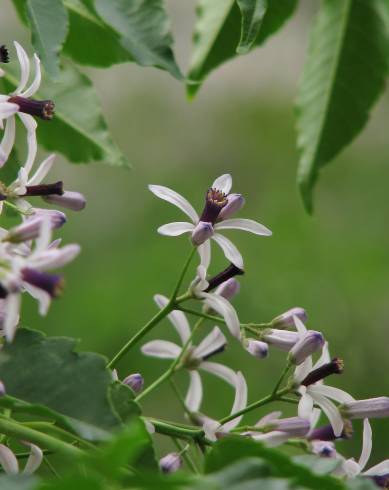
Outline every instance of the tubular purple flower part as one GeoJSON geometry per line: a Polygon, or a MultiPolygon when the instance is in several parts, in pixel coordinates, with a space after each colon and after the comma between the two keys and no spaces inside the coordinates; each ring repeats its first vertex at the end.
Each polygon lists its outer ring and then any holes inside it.
{"type": "Polygon", "coordinates": [[[321,332],[313,331],[309,330],[292,348],[289,353],[289,359],[292,363],[296,365],[300,365],[306,358],[324,346],[325,340],[321,332]]]}
{"type": "Polygon", "coordinates": [[[382,418],[389,417],[389,397],[378,397],[374,398],[362,400],[358,400],[344,404],[341,410],[344,416],[351,419],[372,418],[382,418]]]}
{"type": "Polygon", "coordinates": [[[84,209],[86,205],[86,199],[81,193],[77,192],[69,191],[65,191],[61,196],[57,195],[44,196],[43,199],[50,204],[55,204],[70,210],[75,211],[80,211],[84,209]]]}
{"type": "Polygon", "coordinates": [[[333,441],[339,439],[351,439],[353,434],[353,429],[352,425],[350,421],[345,421],[342,433],[338,436],[335,435],[332,425],[329,424],[318,428],[312,429],[308,435],[307,439],[310,440],[333,441]]]}
{"type": "Polygon", "coordinates": [[[160,469],[163,473],[168,474],[174,473],[180,469],[182,465],[182,459],[179,453],[176,452],[172,452],[160,459],[159,464],[160,469]]]}
{"type": "Polygon", "coordinates": [[[64,282],[63,277],[59,275],[50,274],[29,268],[25,268],[21,271],[22,273],[22,279],[26,282],[35,287],[44,291],[49,294],[51,298],[57,297],[61,294],[63,290],[64,282]]]}
{"type": "MultiPolygon", "coordinates": [[[[209,279],[208,285],[204,291],[207,292],[211,291],[217,287],[216,293],[228,299],[227,295],[223,294],[222,293],[227,285],[226,283],[229,279],[233,279],[235,276],[244,274],[244,270],[240,269],[231,263],[228,267],[216,275],[209,279]],[[223,288],[220,286],[224,285],[223,288]]],[[[236,285],[235,283],[234,287],[240,287],[236,285]]],[[[229,294],[228,292],[225,294],[229,294]]],[[[227,283],[232,284],[234,283],[227,283]]]]}
{"type": "Polygon", "coordinates": [[[281,328],[294,327],[295,323],[293,317],[297,317],[304,323],[306,322],[308,317],[306,312],[304,308],[298,307],[294,307],[273,319],[271,323],[272,327],[277,328],[281,328]]]}
{"type": "Polygon", "coordinates": [[[143,388],[144,382],[143,376],[139,373],[133,373],[123,379],[122,383],[130,387],[135,393],[139,393],[143,388]]]}
{"type": "Polygon", "coordinates": [[[327,377],[333,374],[343,374],[344,364],[343,360],[338,358],[334,358],[328,363],[324,364],[316,369],[312,370],[301,382],[301,385],[308,386],[326,378],[327,377]]]}

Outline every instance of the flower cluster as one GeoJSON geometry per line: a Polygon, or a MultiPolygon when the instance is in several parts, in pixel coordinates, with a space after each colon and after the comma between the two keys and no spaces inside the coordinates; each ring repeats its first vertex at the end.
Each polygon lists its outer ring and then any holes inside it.
{"type": "MultiPolygon", "coordinates": [[[[190,232],[192,245],[197,249],[200,256],[197,272],[186,293],[168,298],[159,294],[154,299],[161,313],[166,313],[180,340],[179,344],[164,340],[151,340],[140,348],[145,355],[173,361],[170,368],[149,387],[143,388],[143,379],[139,373],[126,378],[126,383],[134,389],[140,399],[165,380],[173,377],[178,370],[185,370],[190,375],[186,395],[180,398],[190,421],[202,428],[204,440],[209,444],[229,433],[252,438],[270,446],[296,442],[307,451],[320,457],[335,458],[338,463],[333,474],[350,479],[361,473],[382,487],[389,483],[389,459],[364,472],[372,447],[372,434],[369,418],[389,417],[389,396],[356,401],[349,393],[324,383],[330,376],[343,373],[343,360],[330,356],[328,343],[321,331],[306,329],[307,315],[303,308],[295,307],[276,317],[269,323],[241,323],[231,301],[241,288],[236,276],[243,274],[243,259],[237,248],[219,232],[235,228],[266,236],[271,235],[269,230],[253,220],[230,217],[244,205],[244,198],[239,194],[230,194],[232,180],[230,175],[221,175],[206,193],[205,206],[200,216],[186,199],[171,189],[156,185],[148,186],[156,196],[177,206],[190,218],[191,222],[176,222],[161,226],[158,230],[162,235],[176,236],[190,232]],[[224,327],[249,353],[259,359],[265,359],[273,347],[286,353],[286,365],[272,393],[261,400],[248,404],[248,386],[242,373],[212,360],[227,347],[228,339],[223,332],[224,327]],[[201,372],[210,373],[228,384],[235,392],[233,405],[229,415],[217,421],[202,412],[203,386],[201,372]],[[356,419],[363,419],[363,450],[358,461],[344,458],[336,449],[336,441],[352,437],[352,422],[356,419]],[[296,404],[296,414],[285,418],[280,411],[267,413],[253,426],[241,425],[244,414],[276,401],[296,404]],[[217,241],[230,265],[216,276],[207,277],[211,258],[210,240],[217,241]],[[195,346],[194,337],[206,321],[214,323],[209,333],[202,333],[200,342],[195,346]],[[201,309],[186,308],[186,301],[197,302],[201,309]],[[197,317],[197,321],[192,328],[186,314],[197,317]],[[323,417],[329,422],[318,425],[323,417]]],[[[182,465],[181,453],[172,453],[162,458],[160,465],[163,472],[174,472],[182,465]]]]}
{"type": "MultiPolygon", "coordinates": [[[[22,292],[27,292],[39,302],[39,311],[43,316],[47,312],[51,299],[56,297],[61,293],[63,286],[63,276],[48,272],[63,266],[74,259],[80,251],[80,246],[73,244],[60,247],[60,240],[51,241],[52,230],[59,228],[68,220],[62,211],[44,208],[36,205],[36,199],[41,198],[42,202],[53,204],[75,211],[82,210],[86,203],[84,196],[77,192],[65,191],[63,182],[46,183],[45,180],[54,163],[55,155],[49,155],[37,168],[35,164],[37,153],[37,118],[49,124],[54,115],[54,102],[50,100],[38,100],[34,98],[40,88],[41,78],[40,59],[35,53],[33,59],[34,72],[31,80],[31,69],[29,57],[23,48],[15,41],[15,47],[20,69],[20,80],[13,93],[0,95],[0,128],[4,130],[0,146],[0,167],[6,166],[15,143],[16,127],[15,118],[19,118],[26,132],[26,141],[27,153],[25,161],[20,167],[16,177],[12,182],[4,182],[0,176],[0,215],[7,209],[21,220],[8,229],[0,228],[0,332],[8,341],[12,341],[18,324],[22,292]]],[[[0,47],[1,62],[5,63],[9,62],[9,54],[5,46],[0,47]]],[[[0,77],[6,76],[5,70],[0,69],[0,77]]]]}

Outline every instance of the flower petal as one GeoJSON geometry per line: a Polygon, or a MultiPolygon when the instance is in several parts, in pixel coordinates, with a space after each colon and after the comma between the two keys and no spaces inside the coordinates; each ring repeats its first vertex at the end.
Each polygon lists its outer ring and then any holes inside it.
{"type": "Polygon", "coordinates": [[[182,196],[176,192],[169,188],[163,186],[157,185],[149,185],[148,187],[151,192],[158,197],[174,205],[180,209],[191,219],[193,223],[197,224],[199,217],[198,215],[190,203],[182,196]]]}
{"type": "Polygon", "coordinates": [[[169,341],[161,340],[155,340],[144,344],[141,348],[142,353],[149,356],[160,358],[170,359],[174,359],[178,357],[181,352],[181,348],[175,344],[169,341]]]}
{"type": "Polygon", "coordinates": [[[316,393],[321,394],[319,395],[325,396],[334,400],[340,403],[350,403],[356,400],[348,393],[341,389],[325,385],[320,385],[314,384],[316,385],[312,385],[308,388],[309,392],[316,393]]]}
{"type": "Polygon", "coordinates": [[[25,171],[29,174],[34,163],[37,152],[37,141],[36,132],[37,124],[34,118],[30,115],[18,112],[18,115],[21,120],[27,131],[27,140],[28,152],[26,161],[24,165],[25,171]]]}
{"type": "Polygon", "coordinates": [[[46,176],[52,167],[53,164],[56,156],[55,154],[52,154],[44,160],[40,165],[35,173],[28,181],[28,185],[35,185],[41,183],[42,181],[46,176]]]}
{"type": "Polygon", "coordinates": [[[358,463],[362,471],[366,465],[370,457],[372,449],[372,429],[368,419],[365,417],[363,424],[363,442],[361,455],[358,463]]]}
{"type": "Polygon", "coordinates": [[[10,474],[16,474],[19,472],[19,468],[18,461],[16,457],[12,451],[6,446],[4,444],[0,444],[0,463],[5,473],[10,474]]]}
{"type": "Polygon", "coordinates": [[[16,49],[17,55],[19,62],[21,71],[19,84],[13,93],[19,95],[24,89],[28,81],[30,70],[30,64],[29,59],[27,54],[23,48],[18,42],[14,41],[14,44],[16,49]]]}
{"type": "Polygon", "coordinates": [[[219,422],[206,416],[202,416],[201,419],[203,422],[203,428],[205,436],[205,437],[211,441],[215,442],[217,439],[216,434],[219,429],[220,429],[220,425],[219,422]]]}
{"type": "Polygon", "coordinates": [[[312,416],[313,410],[313,401],[312,397],[308,394],[305,388],[306,387],[300,387],[299,391],[302,395],[299,401],[298,408],[298,416],[305,419],[310,420],[312,416]]]}
{"type": "Polygon", "coordinates": [[[236,266],[240,269],[244,269],[243,259],[238,249],[229,239],[218,233],[215,233],[212,238],[221,247],[226,258],[236,266]]]}
{"type": "Polygon", "coordinates": [[[214,327],[213,329],[202,341],[195,349],[193,352],[193,356],[198,359],[205,358],[209,355],[216,351],[218,351],[227,344],[226,338],[218,327],[214,327]]]}
{"type": "Polygon", "coordinates": [[[39,89],[41,81],[41,77],[40,60],[38,56],[34,53],[34,57],[35,75],[33,80],[31,84],[21,95],[26,98],[30,97],[35,94],[35,92],[39,89]]]}
{"type": "Polygon", "coordinates": [[[330,362],[332,360],[331,359],[328,346],[328,342],[326,341],[323,347],[321,356],[320,357],[315,364],[313,368],[314,369],[316,369],[330,362]]]}
{"type": "Polygon", "coordinates": [[[200,257],[200,264],[203,268],[207,270],[210,264],[211,258],[211,249],[210,240],[207,240],[207,241],[197,247],[198,252],[200,257]]]}
{"type": "Polygon", "coordinates": [[[230,303],[226,299],[221,296],[215,294],[209,293],[202,293],[202,297],[205,299],[205,303],[223,317],[226,323],[226,324],[232,335],[239,339],[240,339],[240,323],[239,319],[235,310],[230,303]]]}
{"type": "Polygon", "coordinates": [[[263,434],[257,434],[250,436],[255,440],[260,441],[264,443],[266,446],[271,447],[276,447],[286,442],[290,437],[290,435],[284,432],[278,431],[271,431],[271,432],[263,434]]]}
{"type": "Polygon", "coordinates": [[[295,315],[293,315],[293,319],[297,332],[300,334],[300,338],[304,337],[308,331],[306,327],[299,317],[295,315]]]}
{"type": "Polygon", "coordinates": [[[4,134],[0,145],[1,155],[1,167],[8,158],[14,144],[15,140],[15,118],[11,116],[7,119],[4,134]]]}
{"type": "Polygon", "coordinates": [[[45,316],[49,309],[51,301],[50,295],[45,291],[28,283],[24,283],[24,288],[34,299],[38,301],[39,309],[39,315],[45,316]]]}
{"type": "MultiPolygon", "coordinates": [[[[247,403],[247,384],[241,372],[237,372],[236,379],[236,387],[235,398],[231,413],[232,414],[241,410],[246,407],[247,403]]],[[[243,414],[226,423],[222,426],[221,430],[228,432],[230,431],[238,425],[243,416],[243,414]]]]}
{"type": "Polygon", "coordinates": [[[293,376],[296,383],[300,384],[306,377],[312,369],[312,357],[308,356],[300,365],[296,366],[295,371],[293,376]]]}
{"type": "Polygon", "coordinates": [[[313,410],[309,421],[310,423],[311,429],[313,429],[317,424],[320,418],[321,414],[321,410],[317,408],[313,408],[313,410]]]}
{"type": "Polygon", "coordinates": [[[194,226],[190,223],[186,222],[173,222],[160,226],[157,230],[159,234],[167,236],[178,236],[192,231],[194,226]]]}
{"type": "Polygon", "coordinates": [[[365,475],[375,476],[379,476],[384,475],[389,473],[389,459],[387,459],[376,465],[371,468],[363,473],[365,475]]]}
{"type": "MultiPolygon", "coordinates": [[[[185,315],[182,311],[177,310],[173,310],[168,316],[169,319],[176,330],[181,339],[183,345],[189,340],[191,333],[189,324],[187,319],[185,315]]],[[[160,309],[164,308],[168,303],[169,299],[162,295],[158,294],[154,296],[154,300],[160,309]]]]}
{"type": "Polygon", "coordinates": [[[202,383],[200,375],[197,371],[189,371],[190,377],[190,383],[187,394],[185,400],[185,404],[191,412],[197,412],[199,409],[201,404],[203,393],[202,383]]]}
{"type": "Polygon", "coordinates": [[[274,411],[264,416],[260,419],[258,421],[255,425],[255,427],[262,427],[266,425],[270,422],[278,419],[282,414],[282,412],[280,411],[274,411]]]}
{"type": "Polygon", "coordinates": [[[342,432],[344,424],[343,420],[336,406],[329,400],[325,396],[315,393],[314,395],[312,392],[312,396],[315,402],[323,411],[326,415],[330,422],[332,426],[335,436],[340,436],[342,432]]]}
{"type": "Polygon", "coordinates": [[[6,319],[5,317],[3,328],[5,336],[8,342],[12,341],[16,332],[17,325],[19,320],[19,315],[21,299],[21,294],[19,293],[8,294],[6,301],[6,319]]]}
{"type": "Polygon", "coordinates": [[[214,181],[211,187],[218,190],[227,195],[230,191],[232,187],[232,178],[230,174],[223,174],[214,181]]]}
{"type": "Polygon", "coordinates": [[[200,364],[199,368],[205,371],[217,376],[225,381],[235,388],[236,384],[236,373],[232,369],[227,366],[217,363],[205,361],[200,364]]]}
{"type": "Polygon", "coordinates": [[[43,453],[41,449],[37,446],[34,444],[30,443],[26,443],[24,444],[30,447],[30,454],[26,463],[25,467],[23,471],[24,474],[32,474],[38,469],[42,462],[43,458],[43,453]]]}
{"type": "Polygon", "coordinates": [[[60,268],[64,266],[73,260],[80,253],[81,247],[77,244],[70,244],[65,246],[60,249],[51,247],[51,243],[48,244],[47,250],[39,254],[34,252],[34,255],[30,257],[30,264],[35,268],[43,271],[60,268]]]}
{"type": "Polygon", "coordinates": [[[263,225],[253,220],[249,219],[235,218],[231,218],[233,219],[228,219],[220,222],[215,225],[215,230],[228,230],[235,229],[249,232],[253,233],[257,235],[266,236],[271,236],[272,232],[267,228],[263,225]]]}

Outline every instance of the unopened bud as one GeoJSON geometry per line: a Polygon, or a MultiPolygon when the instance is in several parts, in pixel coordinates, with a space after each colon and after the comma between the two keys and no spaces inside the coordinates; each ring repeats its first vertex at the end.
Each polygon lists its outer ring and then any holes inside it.
{"type": "Polygon", "coordinates": [[[200,221],[193,230],[191,238],[194,245],[198,246],[202,244],[207,240],[213,235],[214,231],[212,224],[208,222],[200,221]]]}
{"type": "Polygon", "coordinates": [[[289,359],[292,363],[296,365],[300,365],[305,359],[324,346],[325,340],[322,333],[315,331],[309,330],[292,348],[289,353],[289,359]]]}
{"type": "Polygon", "coordinates": [[[358,400],[353,402],[345,403],[341,409],[343,415],[347,418],[353,419],[374,418],[380,418],[389,417],[389,397],[379,397],[363,400],[358,400]]]}
{"type": "Polygon", "coordinates": [[[252,339],[248,339],[247,342],[246,347],[245,347],[247,351],[248,352],[253,356],[262,359],[266,358],[268,355],[268,344],[265,342],[257,340],[252,339]]]}
{"type": "Polygon", "coordinates": [[[219,220],[224,220],[229,218],[237,212],[244,206],[245,202],[244,198],[241,194],[237,194],[233,193],[235,194],[229,194],[227,197],[227,203],[222,209],[220,212],[219,216],[219,220]]]}
{"type": "Polygon", "coordinates": [[[312,444],[312,450],[314,454],[316,454],[321,457],[330,458],[334,458],[337,456],[337,452],[335,448],[335,446],[332,442],[322,441],[313,441],[312,444]]]}
{"type": "Polygon", "coordinates": [[[182,465],[182,459],[179,453],[174,452],[168,454],[162,458],[160,459],[159,464],[160,469],[163,473],[168,474],[174,473],[180,469],[182,465]]]}
{"type": "Polygon", "coordinates": [[[215,291],[216,294],[218,294],[228,300],[230,300],[239,293],[240,289],[240,284],[235,278],[231,278],[221,284],[215,291]]]}
{"type": "Polygon", "coordinates": [[[275,328],[281,328],[294,327],[295,323],[293,317],[298,317],[304,324],[307,320],[307,316],[306,312],[303,308],[299,307],[295,307],[272,319],[271,326],[275,328]]]}
{"type": "Polygon", "coordinates": [[[66,221],[66,215],[60,211],[50,210],[38,210],[32,217],[27,219],[21,224],[11,229],[8,234],[3,240],[13,243],[19,243],[37,238],[40,234],[43,221],[48,218],[51,229],[60,228],[66,221]]]}
{"type": "Polygon", "coordinates": [[[47,203],[58,205],[67,209],[75,211],[80,211],[84,209],[86,205],[86,200],[84,196],[78,192],[66,191],[61,195],[55,195],[43,196],[43,198],[47,203]]]}
{"type": "Polygon", "coordinates": [[[130,387],[135,393],[139,393],[142,389],[144,384],[144,380],[141,374],[139,373],[133,373],[135,374],[131,374],[124,379],[123,383],[130,387]]]}
{"type": "Polygon", "coordinates": [[[264,332],[262,339],[271,345],[283,351],[289,352],[292,348],[299,340],[299,333],[292,331],[287,331],[276,329],[269,329],[264,332]]]}
{"type": "Polygon", "coordinates": [[[310,428],[310,424],[308,420],[298,417],[292,417],[288,418],[282,419],[277,419],[273,421],[269,422],[269,426],[271,426],[272,430],[280,431],[289,434],[289,436],[299,437],[303,437],[309,432],[310,428]]]}
{"type": "Polygon", "coordinates": [[[6,391],[4,383],[1,380],[0,382],[0,397],[1,397],[5,395],[6,395],[6,391]]]}

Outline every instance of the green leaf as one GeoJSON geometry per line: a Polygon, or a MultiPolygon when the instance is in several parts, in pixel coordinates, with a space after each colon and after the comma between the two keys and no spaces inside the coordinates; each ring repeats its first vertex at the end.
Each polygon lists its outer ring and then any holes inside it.
{"type": "Polygon", "coordinates": [[[135,396],[133,391],[127,386],[119,382],[116,382],[111,385],[109,394],[112,405],[118,417],[124,424],[135,417],[133,416],[138,416],[142,413],[139,406],[134,400],[135,396]]]}
{"type": "Polygon", "coordinates": [[[175,60],[171,46],[173,42],[170,30],[170,23],[162,0],[109,0],[93,0],[96,10],[100,17],[120,35],[122,45],[131,55],[136,62],[143,66],[152,66],[166,70],[177,79],[183,79],[175,60]]]}
{"type": "Polygon", "coordinates": [[[107,490],[107,487],[105,486],[103,481],[95,476],[82,474],[79,473],[75,476],[63,476],[61,473],[61,478],[57,478],[50,480],[43,481],[34,488],[34,490],[67,490],[71,489],[82,490],[107,490]]]}
{"type": "Polygon", "coordinates": [[[298,146],[301,154],[298,171],[298,181],[305,206],[308,211],[312,211],[312,190],[321,167],[335,157],[361,130],[367,122],[371,108],[383,89],[388,69],[388,32],[379,14],[375,0],[323,0],[320,10],[312,31],[308,55],[304,70],[297,103],[298,146]]]}
{"type": "Polygon", "coordinates": [[[299,464],[308,467],[313,473],[322,474],[326,474],[330,473],[335,469],[341,464],[341,460],[334,458],[319,458],[313,455],[301,455],[293,457],[293,461],[299,464]]]}
{"type": "Polygon", "coordinates": [[[59,74],[59,61],[58,56],[61,50],[67,35],[68,27],[68,19],[67,12],[61,0],[27,0],[26,5],[29,23],[31,29],[32,43],[37,53],[41,59],[48,74],[53,78],[57,78],[59,74]]]}
{"type": "Polygon", "coordinates": [[[121,45],[120,38],[117,33],[104,23],[86,3],[79,0],[64,0],[64,4],[68,11],[70,28],[68,36],[63,49],[65,53],[78,63],[85,65],[90,65],[98,67],[107,67],[117,63],[129,61],[133,61],[131,54],[121,45]]]}
{"type": "MultiPolygon", "coordinates": [[[[129,167],[128,161],[111,139],[105,122],[97,95],[90,80],[73,66],[67,65],[62,72],[56,84],[45,80],[35,98],[55,100],[55,115],[52,121],[43,121],[38,126],[38,140],[48,150],[62,153],[73,163],[84,163],[92,161],[103,161],[108,164],[129,167]]],[[[17,79],[14,74],[16,70],[11,71],[12,67],[7,68],[7,73],[2,79],[7,85],[7,89],[12,90],[17,84],[17,79]]]]}
{"type": "Polygon", "coordinates": [[[62,414],[104,429],[110,429],[117,426],[119,422],[112,411],[108,398],[108,388],[112,381],[110,372],[105,368],[106,362],[102,356],[94,353],[77,353],[73,350],[77,342],[73,339],[62,337],[46,337],[40,332],[27,329],[19,329],[13,343],[4,345],[0,352],[0,366],[1,378],[6,387],[7,394],[33,404],[43,405],[62,414]]]}
{"type": "Polygon", "coordinates": [[[250,51],[254,44],[260,29],[261,24],[267,9],[268,4],[268,0],[236,0],[241,12],[241,34],[239,44],[237,48],[237,53],[244,54],[250,51]]]}
{"type": "Polygon", "coordinates": [[[310,489],[342,490],[346,489],[341,480],[331,476],[316,474],[307,467],[298,464],[289,457],[276,449],[268,448],[256,441],[239,437],[226,437],[216,443],[206,457],[205,466],[205,472],[208,473],[219,471],[229,465],[243,458],[259,458],[269,464],[270,475],[274,477],[289,478],[293,484],[300,485],[310,489]]]}
{"type": "Polygon", "coordinates": [[[239,46],[246,52],[251,48],[262,44],[283,25],[292,14],[295,8],[297,0],[268,0],[268,7],[264,16],[260,19],[260,14],[259,2],[250,2],[246,0],[239,0],[239,6],[245,8],[241,11],[236,0],[200,0],[196,9],[197,19],[194,35],[194,44],[188,77],[187,91],[189,96],[194,96],[209,73],[227,60],[235,57],[240,50],[239,46]],[[254,8],[248,9],[248,5],[254,5],[254,8]]]}

